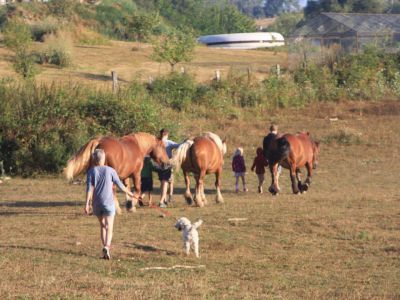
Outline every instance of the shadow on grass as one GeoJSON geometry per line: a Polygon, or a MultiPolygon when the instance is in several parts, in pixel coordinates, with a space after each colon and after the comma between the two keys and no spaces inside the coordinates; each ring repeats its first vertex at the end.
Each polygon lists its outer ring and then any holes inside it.
{"type": "Polygon", "coordinates": [[[24,207],[31,208],[52,207],[59,207],[68,206],[72,207],[73,206],[77,206],[81,205],[81,201],[77,202],[73,201],[59,201],[61,202],[50,201],[44,202],[46,201],[4,201],[0,202],[0,207],[24,207]]]}
{"type": "Polygon", "coordinates": [[[154,246],[146,245],[135,243],[129,244],[131,243],[122,243],[123,246],[130,248],[132,248],[144,251],[145,252],[163,252],[168,255],[177,255],[177,253],[173,251],[168,250],[155,247],[154,246]]]}
{"type": "Polygon", "coordinates": [[[16,245],[0,245],[0,249],[20,249],[24,250],[43,251],[58,254],[72,255],[81,257],[96,258],[98,256],[88,255],[85,253],[80,253],[72,251],[60,249],[56,249],[43,247],[31,246],[26,246],[20,245],[22,246],[16,245]]]}

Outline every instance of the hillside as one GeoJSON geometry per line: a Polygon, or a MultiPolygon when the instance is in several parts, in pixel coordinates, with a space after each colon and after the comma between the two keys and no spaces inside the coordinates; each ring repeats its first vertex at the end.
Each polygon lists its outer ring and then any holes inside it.
{"type": "MultiPolygon", "coordinates": [[[[126,82],[136,79],[147,81],[150,76],[154,77],[168,73],[170,69],[167,64],[162,64],[152,61],[149,57],[152,51],[152,45],[134,42],[112,41],[109,45],[89,46],[75,44],[72,50],[72,66],[64,69],[48,65],[40,66],[40,73],[37,77],[38,82],[50,82],[55,81],[88,83],[98,85],[108,85],[107,81],[111,80],[111,70],[117,71],[121,81],[126,82]]],[[[202,82],[211,80],[215,75],[215,69],[221,70],[222,76],[226,76],[230,69],[245,71],[250,67],[254,75],[260,79],[266,77],[270,68],[277,64],[286,65],[287,55],[283,53],[275,53],[268,51],[231,50],[213,49],[198,45],[196,49],[194,61],[178,65],[178,70],[182,67],[195,76],[197,81],[202,82]]],[[[11,65],[12,53],[4,47],[0,46],[0,77],[16,77],[11,65]]],[[[35,48],[41,47],[41,43],[36,43],[35,48]]]]}

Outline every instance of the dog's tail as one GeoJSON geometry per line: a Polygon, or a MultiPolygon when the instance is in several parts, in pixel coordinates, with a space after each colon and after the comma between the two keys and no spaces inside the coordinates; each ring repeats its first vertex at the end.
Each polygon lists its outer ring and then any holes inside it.
{"type": "Polygon", "coordinates": [[[192,226],[196,229],[200,227],[202,224],[203,222],[200,218],[199,220],[195,222],[192,226]]]}

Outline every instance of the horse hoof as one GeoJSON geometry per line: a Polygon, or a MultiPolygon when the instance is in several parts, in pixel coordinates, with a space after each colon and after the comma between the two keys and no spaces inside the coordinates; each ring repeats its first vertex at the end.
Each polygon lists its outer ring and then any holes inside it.
{"type": "Polygon", "coordinates": [[[269,187],[268,191],[273,195],[277,195],[278,193],[278,192],[275,188],[271,187],[269,187]]]}
{"type": "Polygon", "coordinates": [[[193,199],[190,197],[185,197],[185,199],[188,205],[192,205],[193,203],[193,199]]]}
{"type": "Polygon", "coordinates": [[[133,206],[132,201],[127,201],[126,204],[126,208],[128,211],[132,209],[133,206]]]}

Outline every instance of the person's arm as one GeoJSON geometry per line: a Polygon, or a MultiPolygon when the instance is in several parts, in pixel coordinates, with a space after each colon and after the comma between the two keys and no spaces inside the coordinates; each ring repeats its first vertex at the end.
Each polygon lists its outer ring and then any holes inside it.
{"type": "Polygon", "coordinates": [[[115,170],[113,170],[112,173],[112,180],[114,184],[116,184],[121,191],[126,193],[127,194],[131,197],[133,197],[134,196],[132,192],[128,190],[128,188],[122,183],[117,174],[115,170]]]}
{"type": "Polygon", "coordinates": [[[92,174],[91,172],[88,172],[87,176],[87,180],[86,197],[86,202],[84,210],[85,214],[87,214],[87,216],[90,212],[90,203],[93,197],[94,187],[93,183],[92,182],[93,179],[92,174]]]}
{"type": "Polygon", "coordinates": [[[255,158],[253,162],[253,164],[251,168],[251,171],[254,171],[256,164],[256,162],[257,158],[255,158]]]}

